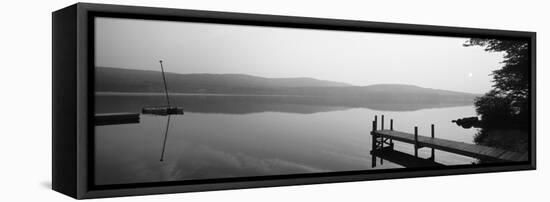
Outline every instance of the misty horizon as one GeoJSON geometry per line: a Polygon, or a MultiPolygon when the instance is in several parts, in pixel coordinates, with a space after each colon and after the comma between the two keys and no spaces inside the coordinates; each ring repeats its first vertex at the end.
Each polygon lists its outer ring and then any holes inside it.
{"type": "MultiPolygon", "coordinates": [[[[199,73],[201,72],[195,73],[191,73],[183,74],[175,72],[166,71],[164,72],[168,74],[191,75],[225,75],[232,76],[230,75],[253,77],[265,79],[308,79],[323,82],[329,82],[339,84],[332,87],[364,87],[387,86],[406,86],[420,88],[425,89],[440,90],[454,92],[471,94],[476,95],[480,95],[483,93],[474,93],[458,91],[446,89],[438,88],[431,88],[405,83],[377,83],[366,85],[356,85],[348,83],[341,81],[336,81],[320,79],[312,77],[303,76],[297,77],[286,77],[276,78],[259,76],[250,74],[242,73],[199,73]]],[[[163,78],[160,76],[161,70],[145,70],[128,68],[114,67],[95,67],[98,68],[103,68],[122,69],[135,70],[144,71],[159,72],[159,79],[163,78]]],[[[167,81],[169,85],[171,81],[167,81]]]]}

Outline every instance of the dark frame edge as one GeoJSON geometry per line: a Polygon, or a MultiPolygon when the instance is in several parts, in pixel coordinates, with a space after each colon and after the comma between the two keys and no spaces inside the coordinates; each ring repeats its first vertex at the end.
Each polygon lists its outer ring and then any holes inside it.
{"type": "Polygon", "coordinates": [[[78,173],[77,178],[77,199],[82,199],[86,198],[91,188],[90,183],[89,160],[94,158],[93,156],[89,151],[90,144],[93,144],[91,137],[88,133],[90,127],[90,123],[93,123],[93,114],[89,102],[94,103],[90,99],[90,95],[94,95],[92,91],[93,87],[88,80],[89,76],[90,75],[94,74],[94,69],[89,67],[90,58],[93,58],[89,51],[88,44],[89,37],[88,28],[91,26],[88,21],[88,17],[89,13],[85,3],[77,3],[77,12],[76,16],[77,20],[77,38],[76,43],[78,48],[76,55],[77,60],[76,75],[77,81],[76,85],[77,91],[77,96],[76,100],[77,106],[77,145],[77,163],[76,168],[78,173]]]}
{"type": "Polygon", "coordinates": [[[531,55],[530,64],[530,70],[531,76],[530,74],[531,84],[530,88],[531,102],[531,123],[530,156],[530,161],[532,169],[536,170],[536,153],[537,144],[536,146],[537,126],[537,122],[536,124],[537,116],[536,107],[537,99],[537,93],[536,89],[537,83],[537,76],[536,71],[537,63],[536,56],[537,51],[536,40],[537,36],[536,32],[530,32],[530,57],[531,55]]]}
{"type": "Polygon", "coordinates": [[[524,165],[519,165],[500,167],[496,167],[491,169],[483,168],[462,168],[441,170],[397,172],[374,174],[350,175],[307,178],[281,179],[257,181],[248,181],[221,183],[190,185],[164,186],[140,188],[130,188],[99,190],[89,190],[81,199],[134,196],[157,194],[164,194],[183,193],[203,191],[217,191],[239,189],[274,187],[288,186],[321,184],[328,183],[344,183],[366,181],[391,180],[399,179],[425,177],[438,177],[489,173],[508,172],[512,172],[534,170],[533,165],[526,164],[524,165]]]}
{"type": "Polygon", "coordinates": [[[77,157],[76,152],[78,145],[76,141],[76,112],[77,108],[76,103],[76,63],[76,52],[78,48],[76,43],[77,35],[77,23],[76,19],[77,5],[75,4],[59,10],[52,13],[52,189],[56,191],[77,199],[77,157]]]}
{"type": "Polygon", "coordinates": [[[495,34],[502,38],[528,38],[537,32],[531,31],[526,31],[462,27],[403,23],[370,21],[343,19],[278,15],[270,14],[243,13],[222,11],[179,9],[175,8],[136,6],[96,3],[77,3],[82,9],[93,12],[118,13],[123,13],[123,15],[152,15],[162,18],[186,18],[193,17],[211,20],[219,19],[225,21],[233,21],[237,23],[225,23],[228,24],[240,24],[283,27],[306,28],[337,30],[342,30],[335,27],[346,27],[345,31],[360,31],[365,32],[365,29],[355,30],[356,27],[367,27],[372,28],[367,32],[390,33],[397,33],[417,35],[443,36],[458,37],[465,37],[469,38],[474,36],[481,37],[489,37],[494,38],[495,34]]]}

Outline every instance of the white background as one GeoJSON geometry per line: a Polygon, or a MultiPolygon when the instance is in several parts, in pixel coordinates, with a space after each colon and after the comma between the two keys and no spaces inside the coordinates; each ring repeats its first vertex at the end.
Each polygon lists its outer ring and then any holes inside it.
{"type": "MultiPolygon", "coordinates": [[[[547,88],[550,82],[548,66],[550,28],[548,21],[550,7],[543,1],[524,0],[520,1],[491,1],[465,0],[449,2],[436,0],[370,1],[363,0],[353,1],[338,0],[326,1],[272,0],[265,1],[253,0],[204,0],[152,1],[95,1],[91,2],[223,11],[362,20],[485,28],[536,31],[538,40],[537,110],[538,128],[538,170],[532,171],[422,178],[344,183],[223,191],[117,198],[104,200],[113,201],[297,201],[376,201],[381,200],[406,201],[521,201],[533,199],[540,201],[549,199],[550,176],[548,156],[549,108],[544,103],[550,102],[547,88]]],[[[76,2],[56,0],[52,1],[2,1],[0,15],[0,76],[1,101],[0,120],[0,201],[69,201],[70,198],[50,190],[51,182],[51,12],[76,2]]]]}

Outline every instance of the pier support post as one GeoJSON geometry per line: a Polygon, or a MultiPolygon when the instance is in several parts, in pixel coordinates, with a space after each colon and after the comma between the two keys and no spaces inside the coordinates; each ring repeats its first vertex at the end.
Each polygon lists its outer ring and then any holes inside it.
{"type": "Polygon", "coordinates": [[[370,133],[372,137],[372,150],[375,150],[376,148],[376,142],[377,144],[376,139],[376,121],[373,121],[372,124],[372,132],[370,133]]]}
{"type": "Polygon", "coordinates": [[[418,157],[418,128],[416,125],[414,128],[414,153],[415,157],[418,157]]]}
{"type": "MultiPolygon", "coordinates": [[[[393,119],[390,119],[390,130],[393,131],[393,119]]],[[[390,139],[390,147],[393,149],[394,148],[393,139],[390,139]]]]}
{"type": "Polygon", "coordinates": [[[377,124],[376,123],[376,119],[373,121],[372,122],[371,140],[371,158],[372,168],[376,167],[376,158],[374,154],[374,153],[376,149],[376,135],[375,133],[377,124]]]}
{"type": "Polygon", "coordinates": [[[384,130],[384,115],[381,115],[381,130],[384,130]]]}
{"type": "Polygon", "coordinates": [[[376,167],[376,157],[371,151],[371,167],[374,168],[376,167]]]}
{"type": "MultiPolygon", "coordinates": [[[[434,124],[431,124],[431,138],[434,139],[435,137],[434,124]]],[[[435,150],[432,146],[431,151],[431,157],[432,161],[435,161],[435,150]]]]}

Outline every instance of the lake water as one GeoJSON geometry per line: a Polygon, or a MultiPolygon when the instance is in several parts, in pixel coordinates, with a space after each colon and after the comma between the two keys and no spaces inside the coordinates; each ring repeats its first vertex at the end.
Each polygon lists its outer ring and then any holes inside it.
{"type": "MultiPolygon", "coordinates": [[[[369,133],[375,115],[386,115],[386,128],[389,128],[389,118],[394,119],[394,130],[413,133],[413,127],[418,126],[420,135],[430,136],[430,124],[435,124],[436,137],[463,142],[472,143],[476,129],[464,129],[454,124],[451,120],[464,117],[475,116],[474,106],[448,106],[444,105],[426,106],[404,106],[404,104],[373,103],[371,108],[357,108],[346,106],[333,106],[317,102],[309,98],[294,98],[243,96],[215,96],[179,95],[172,98],[172,104],[184,107],[185,115],[171,115],[167,135],[165,135],[168,116],[140,115],[140,122],[135,124],[95,126],[95,180],[98,185],[237,177],[326,172],[403,168],[388,161],[373,168],[371,164],[371,137],[369,133]]],[[[125,112],[139,112],[142,106],[163,104],[163,97],[158,95],[124,95],[106,94],[96,96],[96,113],[125,112]]],[[[448,165],[470,164],[478,160],[436,150],[436,162],[448,165]]],[[[396,142],[395,149],[410,154],[414,152],[412,144],[400,144],[396,142]]],[[[426,158],[430,156],[430,149],[420,149],[420,157],[426,158]]]]}

